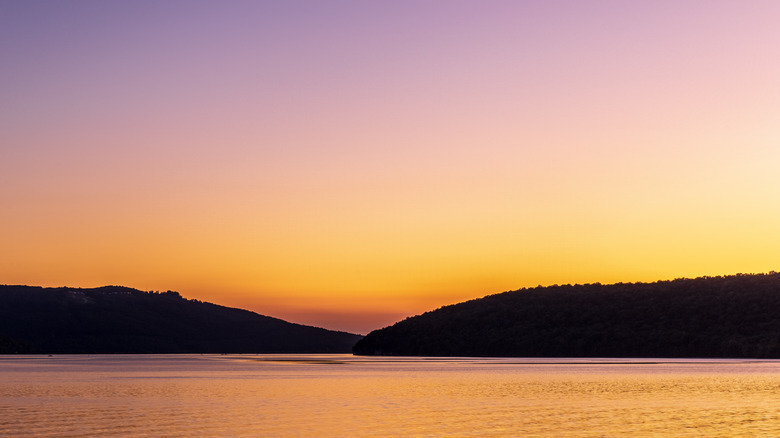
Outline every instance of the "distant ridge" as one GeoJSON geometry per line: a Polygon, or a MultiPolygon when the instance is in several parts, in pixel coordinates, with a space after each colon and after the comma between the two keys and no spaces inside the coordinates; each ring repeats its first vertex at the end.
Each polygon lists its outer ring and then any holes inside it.
{"type": "Polygon", "coordinates": [[[120,286],[109,286],[87,289],[63,287],[57,288],[0,285],[0,353],[314,353],[348,353],[360,335],[295,324],[249,311],[183,298],[176,292],[147,292],[120,286]]]}
{"type": "Polygon", "coordinates": [[[701,358],[780,358],[780,274],[772,272],[766,274],[741,274],[719,277],[704,277],[651,283],[587,284],[529,288],[503,293],[440,308],[370,333],[355,345],[353,352],[359,355],[542,357],[678,357],[701,358]]]}

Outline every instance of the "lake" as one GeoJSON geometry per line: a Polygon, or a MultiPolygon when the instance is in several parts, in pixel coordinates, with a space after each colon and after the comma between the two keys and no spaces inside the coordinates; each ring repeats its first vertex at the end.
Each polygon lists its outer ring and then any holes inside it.
{"type": "Polygon", "coordinates": [[[356,357],[345,355],[66,355],[58,356],[0,356],[0,437],[45,436],[145,436],[384,437],[407,436],[419,437],[614,436],[780,436],[780,361],[744,360],[449,358],[356,357]]]}

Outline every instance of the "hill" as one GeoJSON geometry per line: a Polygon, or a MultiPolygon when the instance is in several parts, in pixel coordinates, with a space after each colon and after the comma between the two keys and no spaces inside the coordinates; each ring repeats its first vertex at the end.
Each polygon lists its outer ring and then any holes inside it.
{"type": "Polygon", "coordinates": [[[0,285],[0,352],[9,353],[231,353],[347,353],[361,336],[291,323],[248,311],[183,298],[176,292],[146,292],[124,287],[110,286],[91,289],[69,288],[49,288],[0,285]]]}
{"type": "Polygon", "coordinates": [[[780,358],[780,273],[707,277],[650,283],[588,284],[529,288],[503,293],[440,308],[370,333],[355,345],[352,352],[362,355],[541,357],[615,357],[780,358]]]}

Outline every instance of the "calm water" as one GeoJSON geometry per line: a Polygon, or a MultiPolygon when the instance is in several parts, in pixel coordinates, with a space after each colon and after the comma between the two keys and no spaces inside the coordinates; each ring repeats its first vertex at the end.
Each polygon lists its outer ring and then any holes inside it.
{"type": "Polygon", "coordinates": [[[539,436],[780,436],[780,361],[710,360],[504,359],[361,358],[344,355],[290,356],[260,355],[216,356],[184,355],[112,356],[0,356],[0,436],[263,436],[267,437],[416,436],[476,436],[480,437],[539,436]]]}

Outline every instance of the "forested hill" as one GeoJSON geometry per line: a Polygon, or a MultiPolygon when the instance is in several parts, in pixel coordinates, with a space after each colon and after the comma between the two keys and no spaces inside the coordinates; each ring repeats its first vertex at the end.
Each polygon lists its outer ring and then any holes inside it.
{"type": "Polygon", "coordinates": [[[129,288],[112,286],[90,289],[64,288],[48,288],[0,285],[0,353],[296,353],[348,353],[361,336],[291,323],[248,311],[183,298],[176,292],[144,292],[129,288]]]}
{"type": "Polygon", "coordinates": [[[564,357],[613,357],[780,358],[780,274],[772,272],[768,274],[709,277],[643,283],[603,285],[596,284],[537,287],[502,293],[446,307],[404,320],[392,326],[372,332],[354,346],[353,353],[364,355],[564,357]]]}

